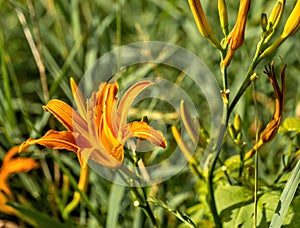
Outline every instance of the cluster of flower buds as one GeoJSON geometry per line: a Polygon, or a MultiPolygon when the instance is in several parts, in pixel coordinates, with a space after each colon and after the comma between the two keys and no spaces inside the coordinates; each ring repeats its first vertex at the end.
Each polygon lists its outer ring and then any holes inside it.
{"type": "Polygon", "coordinates": [[[242,122],[240,117],[237,113],[234,117],[234,121],[232,125],[231,122],[228,126],[228,129],[229,133],[235,144],[241,147],[247,146],[246,145],[246,141],[245,143],[242,139],[242,122]]]}
{"type": "MultiPolygon", "coordinates": [[[[224,42],[222,40],[222,46],[214,34],[210,24],[205,15],[200,0],[188,0],[192,12],[199,31],[201,35],[209,40],[213,45],[224,53],[225,49],[228,49],[225,56],[221,63],[221,68],[225,68],[229,65],[236,50],[243,44],[244,40],[246,23],[250,6],[250,0],[240,0],[239,8],[236,21],[234,26],[230,32],[228,32],[228,19],[227,8],[225,0],[218,0],[218,9],[221,28],[225,37],[224,42]]],[[[279,37],[268,47],[260,54],[260,59],[271,53],[275,50],[290,36],[296,33],[300,27],[300,0],[297,0],[295,5],[285,24],[283,31],[279,37]]],[[[277,1],[268,18],[266,14],[262,14],[261,23],[265,38],[264,39],[264,44],[269,42],[276,30],[281,20],[285,6],[285,0],[277,0],[277,1]]]]}
{"type": "MultiPolygon", "coordinates": [[[[264,51],[260,56],[260,58],[262,58],[268,55],[273,52],[289,37],[294,34],[299,30],[300,26],[300,0],[297,0],[297,1],[293,9],[286,22],[283,30],[279,37],[267,48],[264,51]]],[[[275,30],[281,18],[282,13],[285,5],[285,0],[278,0],[270,15],[268,22],[268,26],[266,28],[268,33],[269,30],[270,35],[267,36],[265,41],[268,41],[275,30]]]]}

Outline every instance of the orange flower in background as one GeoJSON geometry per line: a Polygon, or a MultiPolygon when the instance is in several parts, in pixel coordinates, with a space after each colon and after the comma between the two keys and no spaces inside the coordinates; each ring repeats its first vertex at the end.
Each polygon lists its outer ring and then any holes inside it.
{"type": "Polygon", "coordinates": [[[250,7],[250,0],[240,0],[239,10],[238,13],[235,25],[234,27],[228,36],[227,43],[228,41],[228,50],[226,56],[222,62],[221,65],[222,67],[226,67],[229,65],[232,58],[236,50],[243,44],[247,17],[250,7]]]}
{"type": "Polygon", "coordinates": [[[17,154],[18,154],[18,150],[19,146],[15,146],[9,150],[4,159],[0,170],[0,212],[2,212],[8,214],[14,214],[16,213],[14,209],[6,204],[11,199],[13,198],[13,195],[9,187],[8,183],[8,179],[13,173],[27,172],[31,170],[39,167],[39,165],[34,159],[30,158],[24,158],[20,157],[16,158],[12,158],[17,154]]]}
{"type": "Polygon", "coordinates": [[[260,135],[260,137],[259,141],[255,144],[253,148],[245,154],[245,159],[248,159],[252,157],[259,148],[260,148],[266,143],[272,140],[275,136],[276,135],[280,125],[282,117],[284,103],[285,85],[285,70],[286,66],[283,67],[281,74],[281,90],[277,81],[274,66],[274,62],[271,62],[273,63],[269,65],[269,68],[265,67],[265,69],[264,73],[266,73],[267,74],[274,89],[275,99],[275,107],[272,119],[269,122],[266,127],[262,132],[260,135]]]}
{"type": "Polygon", "coordinates": [[[81,92],[72,78],[71,81],[71,86],[74,99],[78,112],[77,112],[70,106],[64,102],[56,99],[49,101],[47,105],[42,108],[50,112],[63,124],[67,131],[60,131],[50,130],[44,136],[39,139],[29,139],[20,146],[19,150],[21,151],[30,145],[39,144],[54,149],[64,149],[72,151],[76,153],[82,166],[86,165],[89,158],[100,164],[112,168],[120,166],[124,159],[124,144],[129,138],[134,137],[148,140],[158,146],[166,148],[166,140],[161,132],[152,128],[146,123],[137,121],[130,123],[126,123],[130,107],[138,94],[148,87],[154,84],[149,81],[141,81],[136,83],[129,88],[121,99],[117,99],[118,85],[116,82],[111,84],[104,82],[100,83],[98,92],[93,92],[86,105],[81,92]]]}

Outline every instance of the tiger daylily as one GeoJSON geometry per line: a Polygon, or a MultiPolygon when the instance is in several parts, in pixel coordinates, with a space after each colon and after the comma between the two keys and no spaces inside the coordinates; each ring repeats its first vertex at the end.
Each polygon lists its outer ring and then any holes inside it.
{"type": "Polygon", "coordinates": [[[260,137],[259,141],[255,144],[253,148],[245,154],[245,159],[248,159],[252,157],[256,151],[260,148],[266,143],[272,140],[275,136],[276,135],[280,125],[282,117],[284,103],[285,85],[285,68],[286,66],[283,67],[281,74],[281,90],[280,88],[277,80],[275,74],[274,66],[274,62],[271,62],[273,63],[269,65],[269,70],[266,66],[264,73],[266,73],[267,74],[274,89],[275,99],[275,108],[272,119],[269,122],[266,127],[262,132],[260,135],[260,137]]]}
{"type": "Polygon", "coordinates": [[[28,146],[34,144],[39,144],[54,149],[64,149],[72,151],[76,153],[81,165],[86,166],[88,158],[102,165],[112,168],[120,166],[124,159],[124,150],[123,146],[129,138],[134,137],[148,140],[158,146],[166,148],[166,140],[160,131],[154,129],[145,122],[136,121],[131,123],[126,122],[130,107],[136,97],[140,92],[148,87],[154,84],[149,81],[141,81],[136,83],[129,88],[121,99],[115,98],[118,91],[118,85],[116,82],[111,84],[104,82],[100,83],[98,91],[92,93],[91,97],[85,102],[82,94],[74,80],[71,77],[71,84],[72,92],[78,111],[76,111],[70,106],[64,102],[56,99],[50,101],[43,108],[51,113],[63,124],[67,131],[60,131],[50,130],[42,137],[38,139],[29,139],[21,145],[19,150],[21,151],[28,146]]]}
{"type": "Polygon", "coordinates": [[[14,173],[27,172],[31,170],[39,167],[38,163],[33,159],[31,158],[24,158],[20,157],[16,158],[12,158],[17,154],[18,154],[18,150],[19,146],[14,146],[16,147],[11,148],[5,156],[2,165],[0,169],[0,212],[2,212],[8,214],[16,214],[16,211],[11,207],[5,204],[9,201],[13,199],[13,195],[9,187],[8,182],[8,178],[14,173]]]}

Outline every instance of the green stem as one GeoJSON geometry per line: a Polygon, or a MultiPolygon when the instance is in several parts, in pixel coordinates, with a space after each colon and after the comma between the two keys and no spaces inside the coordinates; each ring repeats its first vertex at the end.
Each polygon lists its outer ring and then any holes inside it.
{"type": "MultiPolygon", "coordinates": [[[[257,224],[257,215],[258,197],[258,160],[258,152],[256,148],[255,155],[255,169],[254,178],[255,182],[254,189],[254,210],[253,227],[255,228],[257,224]]],[[[259,114],[258,109],[258,105],[256,99],[254,99],[255,113],[255,125],[257,129],[258,127],[258,118],[259,114]]],[[[256,142],[258,142],[259,138],[259,132],[260,131],[256,130],[256,142]]],[[[255,83],[253,83],[253,93],[255,93],[255,83]]]]}
{"type": "Polygon", "coordinates": [[[209,198],[208,199],[211,212],[212,212],[216,228],[221,228],[222,226],[218,213],[215,200],[213,184],[214,172],[218,159],[221,150],[219,145],[221,145],[223,141],[226,130],[227,122],[227,110],[228,104],[224,104],[224,108],[223,113],[221,126],[219,132],[218,138],[216,143],[216,147],[215,147],[213,152],[214,156],[211,163],[208,174],[208,193],[209,198]]]}
{"type": "Polygon", "coordinates": [[[100,225],[102,222],[100,219],[100,217],[96,211],[91,204],[85,192],[80,189],[79,188],[75,179],[70,172],[65,166],[61,160],[56,156],[54,154],[52,150],[50,150],[50,154],[55,161],[57,162],[61,169],[64,174],[66,174],[69,179],[72,186],[76,191],[78,191],[81,197],[86,204],[87,207],[89,212],[93,214],[96,219],[97,219],[100,225]]]}
{"type": "MultiPolygon", "coordinates": [[[[219,156],[221,149],[221,145],[223,141],[226,130],[228,118],[227,116],[228,114],[228,95],[227,91],[228,87],[227,82],[227,72],[226,68],[221,69],[221,70],[223,82],[223,90],[222,94],[224,107],[223,108],[222,120],[221,125],[217,139],[216,145],[213,149],[213,152],[214,156],[211,163],[208,174],[208,192],[209,198],[208,198],[210,209],[213,215],[214,221],[217,228],[221,228],[222,226],[218,213],[214,194],[213,181],[214,176],[214,172],[219,156]]],[[[221,53],[221,57],[223,60],[223,53],[221,53]]]]}
{"type": "Polygon", "coordinates": [[[142,186],[141,188],[142,192],[142,196],[141,194],[136,187],[132,187],[131,189],[136,198],[138,199],[139,203],[139,207],[141,207],[144,211],[146,215],[151,221],[154,227],[157,227],[157,223],[154,215],[149,204],[149,203],[147,199],[147,195],[144,188],[142,186]]]}
{"type": "Polygon", "coordinates": [[[260,58],[261,50],[263,46],[265,38],[265,37],[264,33],[261,37],[261,38],[257,45],[256,51],[254,57],[242,84],[238,92],[231,103],[228,110],[228,119],[235,106],[239,100],[246,90],[250,85],[252,81],[251,77],[253,74],[255,68],[262,58],[260,58]]]}

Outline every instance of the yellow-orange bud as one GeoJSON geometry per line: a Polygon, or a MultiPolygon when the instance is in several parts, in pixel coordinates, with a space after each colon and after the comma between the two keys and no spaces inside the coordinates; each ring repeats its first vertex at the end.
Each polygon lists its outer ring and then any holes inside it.
{"type": "Polygon", "coordinates": [[[295,5],[293,10],[288,18],[288,19],[285,25],[282,35],[283,38],[285,38],[291,35],[292,35],[298,31],[300,27],[300,0],[297,0],[296,5],[295,5]]]}
{"type": "Polygon", "coordinates": [[[300,0],[297,0],[297,1],[289,17],[288,18],[283,31],[281,35],[275,40],[273,44],[268,47],[260,56],[260,59],[268,55],[277,49],[287,38],[295,33],[299,30],[300,26],[300,0]]]}
{"type": "Polygon", "coordinates": [[[224,35],[227,36],[228,34],[228,21],[227,8],[225,0],[218,0],[218,8],[220,23],[222,30],[224,35]]]}
{"type": "Polygon", "coordinates": [[[238,13],[236,22],[234,27],[230,33],[228,37],[228,50],[226,56],[222,62],[220,67],[227,67],[229,64],[232,58],[235,51],[243,44],[245,31],[246,21],[250,6],[250,0],[240,0],[239,10],[238,13]]]}
{"type": "Polygon", "coordinates": [[[211,27],[204,13],[200,0],[188,0],[189,5],[191,9],[194,19],[197,25],[199,31],[202,36],[206,38],[217,48],[221,50],[222,49],[220,44],[213,34],[211,27]]]}
{"type": "Polygon", "coordinates": [[[282,17],[283,12],[285,5],[285,0],[278,0],[274,7],[273,8],[269,17],[268,22],[266,29],[266,30],[268,34],[264,42],[265,43],[267,43],[271,38],[275,31],[278,26],[279,23],[282,17]]]}
{"type": "Polygon", "coordinates": [[[271,28],[274,30],[277,27],[282,16],[285,5],[285,0],[278,0],[274,7],[273,8],[269,17],[268,21],[268,25],[267,30],[271,28]]]}

